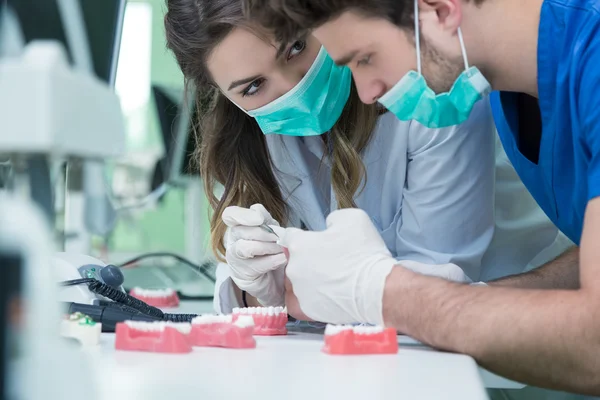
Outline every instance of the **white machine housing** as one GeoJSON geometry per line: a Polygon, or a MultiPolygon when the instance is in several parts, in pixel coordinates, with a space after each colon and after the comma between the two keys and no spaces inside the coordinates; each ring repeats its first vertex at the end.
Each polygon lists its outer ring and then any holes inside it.
{"type": "Polygon", "coordinates": [[[26,46],[21,56],[0,58],[0,151],[4,153],[47,154],[61,156],[72,156],[89,159],[101,159],[119,156],[123,153],[125,146],[125,125],[118,97],[114,90],[93,75],[70,66],[64,49],[57,41],[34,41],[26,46]]]}
{"type": "MultiPolygon", "coordinates": [[[[80,279],[89,277],[103,281],[100,275],[100,270],[105,267],[107,264],[95,258],[86,255],[62,252],[54,254],[51,260],[52,266],[56,277],[59,282],[80,279]],[[83,269],[84,276],[81,271],[83,269]]],[[[91,292],[86,284],[72,286],[60,287],[58,294],[58,301],[65,302],[71,302],[94,305],[98,303],[98,300],[109,300],[91,292]]],[[[124,292],[124,288],[120,287],[117,290],[124,292]]]]}
{"type": "Polygon", "coordinates": [[[48,399],[74,400],[80,398],[82,393],[86,393],[86,398],[96,399],[94,387],[95,383],[91,368],[85,355],[59,337],[59,325],[62,313],[57,298],[57,289],[54,271],[48,264],[52,251],[52,242],[49,227],[40,211],[30,203],[22,199],[0,194],[0,253],[18,255],[22,261],[21,278],[22,284],[21,291],[24,307],[22,314],[23,319],[19,334],[19,347],[22,352],[21,356],[11,364],[9,390],[18,398],[29,400],[48,399]],[[56,361],[60,359],[60,368],[56,368],[56,361]]]}

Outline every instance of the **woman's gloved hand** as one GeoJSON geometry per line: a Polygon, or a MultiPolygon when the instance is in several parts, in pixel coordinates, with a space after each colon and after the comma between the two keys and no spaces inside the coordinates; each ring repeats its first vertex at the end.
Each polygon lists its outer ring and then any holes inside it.
{"type": "Polygon", "coordinates": [[[283,252],[283,248],[277,244],[278,237],[259,226],[266,223],[277,232],[279,228],[279,224],[261,204],[256,204],[248,208],[234,206],[226,208],[222,215],[222,219],[228,227],[225,236],[226,260],[230,267],[232,279],[239,289],[246,292],[254,297],[264,306],[283,306],[285,301],[284,276],[284,268],[287,263],[287,259],[283,252]]]}

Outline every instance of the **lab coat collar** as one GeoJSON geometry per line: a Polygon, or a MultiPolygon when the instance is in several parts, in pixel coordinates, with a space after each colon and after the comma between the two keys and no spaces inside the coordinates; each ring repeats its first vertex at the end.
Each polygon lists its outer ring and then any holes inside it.
{"type": "Polygon", "coordinates": [[[329,176],[329,168],[320,168],[321,160],[325,147],[320,137],[308,137],[304,138],[278,135],[266,135],[266,140],[275,174],[282,192],[284,200],[291,208],[302,215],[302,220],[308,229],[315,230],[324,229],[326,216],[330,211],[330,180],[326,179],[325,175],[329,176]],[[325,215],[321,215],[315,210],[325,210],[325,215]],[[316,179],[315,173],[324,174],[320,175],[321,179],[316,179]],[[318,181],[325,183],[319,186],[318,181]],[[298,199],[302,199],[301,203],[298,199]]]}

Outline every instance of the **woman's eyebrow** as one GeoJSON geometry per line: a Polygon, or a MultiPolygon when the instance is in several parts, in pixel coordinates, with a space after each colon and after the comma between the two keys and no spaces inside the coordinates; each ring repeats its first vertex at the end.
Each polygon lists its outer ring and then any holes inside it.
{"type": "Polygon", "coordinates": [[[259,75],[256,75],[254,76],[238,80],[232,82],[228,88],[228,92],[229,91],[241,85],[252,82],[260,77],[259,75]]]}

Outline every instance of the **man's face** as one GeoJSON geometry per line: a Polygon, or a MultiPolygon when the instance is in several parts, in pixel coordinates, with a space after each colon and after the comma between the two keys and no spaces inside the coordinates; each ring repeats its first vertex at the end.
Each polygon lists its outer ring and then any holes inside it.
{"type": "MultiPolygon", "coordinates": [[[[313,35],[321,42],[338,65],[346,65],[351,69],[361,100],[368,104],[374,103],[395,85],[410,70],[417,70],[417,60],[414,33],[413,29],[402,29],[383,18],[371,18],[352,11],[347,11],[337,18],[326,23],[313,31],[313,35]]],[[[437,93],[448,91],[464,68],[460,58],[454,57],[450,59],[437,50],[433,45],[422,37],[421,42],[422,72],[430,88],[437,93]]]]}

